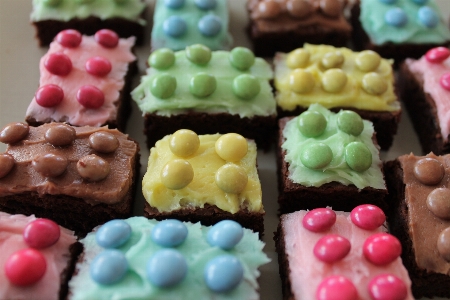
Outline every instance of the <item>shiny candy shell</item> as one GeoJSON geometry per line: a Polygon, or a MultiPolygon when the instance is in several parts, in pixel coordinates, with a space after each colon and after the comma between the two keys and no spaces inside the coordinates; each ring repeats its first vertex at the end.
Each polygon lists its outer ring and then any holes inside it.
{"type": "Polygon", "coordinates": [[[351,135],[355,136],[359,136],[362,132],[364,128],[364,124],[362,118],[356,113],[352,111],[347,110],[343,110],[338,113],[337,118],[337,124],[339,129],[344,132],[351,135]]]}
{"type": "Polygon", "coordinates": [[[97,42],[101,45],[106,48],[114,48],[118,45],[119,41],[119,36],[114,31],[107,29],[102,29],[96,32],[94,37],[97,42]]]}
{"type": "Polygon", "coordinates": [[[379,66],[381,62],[381,58],[379,54],[374,51],[370,50],[365,50],[356,55],[355,61],[356,65],[361,71],[366,72],[371,72],[376,70],[379,66]]]}
{"type": "Polygon", "coordinates": [[[158,74],[151,80],[150,90],[153,96],[157,98],[164,99],[171,97],[174,93],[177,87],[177,83],[176,78],[168,74],[158,74]]]}
{"type": "Polygon", "coordinates": [[[215,150],[219,157],[226,161],[233,162],[237,162],[241,160],[247,154],[248,150],[248,142],[243,136],[236,133],[229,133],[223,135],[219,138],[217,140],[215,144],[215,150]]]}
{"type": "Polygon", "coordinates": [[[188,157],[194,154],[198,149],[200,145],[200,140],[198,136],[194,131],[186,129],[181,129],[173,133],[169,141],[169,147],[172,153],[180,157],[188,157]]]}
{"type": "Polygon", "coordinates": [[[327,126],[327,121],[323,114],[319,112],[315,111],[304,111],[298,118],[297,124],[300,131],[304,136],[309,138],[312,137],[317,137],[323,134],[327,126]]]}
{"type": "Polygon", "coordinates": [[[101,90],[96,87],[92,85],[85,85],[81,87],[80,87],[76,95],[77,101],[83,106],[89,109],[97,109],[103,106],[105,99],[104,94],[101,90]]]}
{"type": "Polygon", "coordinates": [[[63,0],[43,0],[43,2],[45,5],[54,7],[58,6],[61,2],[63,0]]]}
{"type": "Polygon", "coordinates": [[[407,15],[404,10],[398,7],[396,7],[388,10],[385,14],[385,15],[384,19],[387,24],[396,27],[403,27],[408,22],[408,18],[407,15]]]}
{"type": "Polygon", "coordinates": [[[316,257],[320,260],[327,263],[333,263],[338,261],[342,259],[350,252],[351,246],[350,242],[346,238],[336,234],[328,234],[317,241],[314,247],[313,252],[316,257]]]}
{"type": "Polygon", "coordinates": [[[222,293],[230,291],[237,287],[243,279],[244,270],[241,263],[238,258],[232,255],[222,255],[214,258],[207,263],[204,270],[204,279],[206,284],[209,289],[215,292],[222,293]]]}
{"type": "Polygon", "coordinates": [[[15,164],[15,160],[13,156],[9,154],[5,153],[0,153],[0,179],[4,177],[10,173],[15,164]]]}
{"type": "Polygon", "coordinates": [[[355,141],[348,144],[345,148],[345,160],[348,166],[353,170],[357,172],[363,172],[367,170],[371,167],[372,163],[372,154],[369,149],[364,143],[355,141]]]}
{"type": "Polygon", "coordinates": [[[39,281],[45,274],[47,266],[46,260],[44,256],[37,250],[31,248],[27,248],[16,252],[9,257],[5,263],[4,270],[6,276],[11,283],[18,286],[28,286],[33,284],[39,281]]]}
{"type": "Polygon", "coordinates": [[[151,54],[148,60],[148,63],[150,67],[155,68],[159,70],[162,70],[167,69],[174,65],[175,61],[175,55],[173,51],[173,50],[167,48],[163,48],[155,51],[151,54]]]}
{"type": "Polygon", "coordinates": [[[245,71],[249,69],[250,67],[254,65],[255,61],[255,57],[253,52],[249,49],[244,47],[235,47],[235,48],[231,50],[229,57],[230,62],[233,67],[241,71],[245,71]]]}
{"type": "Polygon", "coordinates": [[[448,262],[450,262],[450,227],[448,227],[445,229],[439,234],[437,242],[437,249],[442,258],[448,262]]]}
{"type": "Polygon", "coordinates": [[[64,93],[62,89],[58,86],[53,84],[48,84],[43,86],[42,86],[36,91],[35,95],[35,99],[37,104],[43,107],[52,107],[56,106],[61,103],[64,97],[64,93]]]}
{"type": "Polygon", "coordinates": [[[184,223],[178,220],[172,219],[167,219],[169,220],[164,220],[158,223],[153,229],[151,233],[151,237],[154,242],[159,245],[163,247],[176,247],[180,245],[184,242],[187,237],[188,233],[188,229],[184,223]]]}
{"type": "Polygon", "coordinates": [[[103,77],[110,73],[112,68],[110,61],[106,58],[99,56],[98,56],[90,58],[86,63],[85,66],[86,71],[90,74],[99,77],[103,77]]]}
{"type": "Polygon", "coordinates": [[[234,221],[230,220],[223,220],[212,226],[208,232],[207,236],[207,240],[210,245],[214,247],[215,246],[225,250],[230,250],[236,246],[241,240],[243,236],[244,232],[242,226],[238,223],[234,221]]]}
{"type": "Polygon", "coordinates": [[[368,287],[369,292],[371,299],[376,300],[402,300],[406,298],[408,294],[407,286],[402,280],[394,275],[390,274],[382,274],[375,277],[369,282],[368,287]]]}
{"type": "Polygon", "coordinates": [[[166,163],[166,164],[162,169],[160,174],[161,182],[169,189],[173,190],[177,190],[181,189],[185,187],[193,180],[194,176],[194,171],[192,165],[188,161],[181,159],[174,159],[166,163]]]}
{"type": "Polygon", "coordinates": [[[414,166],[414,174],[417,179],[422,183],[426,185],[435,185],[439,183],[445,175],[445,171],[444,167],[441,162],[436,159],[432,158],[424,158],[417,161],[414,166]]]}
{"type": "Polygon", "coordinates": [[[187,30],[187,25],[186,21],[182,18],[178,16],[173,15],[169,17],[163,22],[163,30],[166,35],[173,37],[179,37],[183,35],[187,30]]]}
{"type": "Polygon", "coordinates": [[[188,269],[187,263],[185,259],[182,254],[178,251],[173,249],[163,249],[156,252],[148,261],[146,267],[146,275],[148,280],[153,284],[159,287],[165,288],[173,286],[177,284],[182,281],[185,277],[187,273],[188,269]]]}
{"type": "Polygon", "coordinates": [[[108,249],[99,253],[93,260],[90,266],[90,275],[92,279],[97,283],[103,285],[110,285],[118,282],[122,280],[125,276],[128,270],[128,263],[126,258],[124,254],[118,250],[112,249],[108,249]]]}
{"type": "Polygon", "coordinates": [[[105,179],[109,175],[110,171],[110,167],[109,163],[100,157],[94,154],[90,154],[85,156],[78,160],[77,165],[77,170],[80,176],[85,179],[89,181],[99,181],[105,179]]]}
{"type": "Polygon", "coordinates": [[[367,238],[363,246],[363,253],[366,259],[372,263],[378,266],[386,265],[392,262],[399,257],[402,251],[400,243],[397,238],[389,234],[385,233],[377,233],[367,238]]]}
{"type": "Polygon", "coordinates": [[[49,247],[55,244],[59,240],[60,236],[60,229],[59,225],[49,219],[45,219],[37,219],[27,224],[24,229],[23,234],[24,241],[31,247],[37,249],[41,249],[49,247]]]}
{"type": "Polygon", "coordinates": [[[306,213],[302,221],[303,227],[310,231],[315,232],[323,232],[328,230],[335,224],[336,220],[336,213],[332,210],[328,208],[316,208],[306,213]]]}
{"type": "Polygon", "coordinates": [[[445,90],[450,91],[450,73],[447,73],[443,75],[442,76],[440,79],[440,84],[445,90]]]}
{"type": "Polygon", "coordinates": [[[81,33],[76,30],[71,29],[67,29],[60,32],[56,37],[56,41],[62,45],[63,46],[69,48],[75,48],[79,46],[82,40],[82,36],[81,33]]]}
{"type": "Polygon", "coordinates": [[[72,143],[76,138],[76,132],[74,128],[69,125],[61,123],[55,123],[46,131],[44,136],[45,140],[54,146],[66,146],[72,144],[72,143]]]}
{"type": "Polygon", "coordinates": [[[174,9],[178,9],[184,6],[185,4],[185,0],[164,0],[164,5],[169,8],[174,9]]]}
{"type": "Polygon", "coordinates": [[[374,230],[383,225],[386,220],[386,217],[383,211],[379,207],[372,205],[368,204],[364,204],[356,207],[352,210],[350,215],[352,223],[362,229],[369,230],[374,230]]]}
{"type": "Polygon", "coordinates": [[[436,188],[428,195],[426,204],[428,208],[436,217],[444,219],[450,220],[450,189],[446,188],[436,188]]]}
{"type": "Polygon", "coordinates": [[[304,166],[310,169],[320,169],[324,168],[332,161],[333,157],[333,153],[330,147],[323,143],[318,142],[314,143],[305,146],[300,155],[300,160],[304,166]]]}
{"type": "Polygon", "coordinates": [[[188,60],[195,64],[201,65],[205,65],[211,60],[212,54],[211,50],[207,47],[203,45],[199,44],[195,44],[187,47],[185,53],[188,60]]]}
{"type": "Polygon", "coordinates": [[[111,153],[115,151],[119,146],[120,144],[117,138],[114,134],[108,132],[102,131],[97,131],[99,132],[92,133],[89,137],[89,143],[92,149],[101,153],[111,153]]]}
{"type": "Polygon", "coordinates": [[[211,95],[216,89],[217,85],[216,78],[213,76],[207,73],[198,73],[192,77],[190,81],[189,88],[190,92],[195,96],[201,98],[207,97],[211,95]]]}
{"type": "Polygon", "coordinates": [[[0,142],[8,144],[13,144],[19,142],[28,136],[29,130],[29,125],[25,123],[21,122],[14,122],[8,124],[0,130],[0,142]]]}
{"type": "Polygon", "coordinates": [[[424,25],[429,28],[433,28],[437,26],[439,23],[439,17],[437,13],[431,7],[427,6],[423,6],[419,8],[418,13],[418,18],[420,22],[424,25]]]}
{"type": "Polygon", "coordinates": [[[355,286],[350,280],[343,276],[335,275],[328,277],[321,282],[318,287],[316,291],[316,300],[333,300],[337,299],[354,300],[358,299],[358,293],[355,286]]]}
{"type": "Polygon", "coordinates": [[[217,4],[216,0],[195,0],[194,2],[196,6],[200,9],[205,10],[211,10],[215,8],[217,4]]]}
{"type": "Polygon", "coordinates": [[[53,53],[49,55],[48,56],[44,63],[45,68],[53,75],[64,76],[68,75],[71,72],[72,68],[72,63],[69,57],[63,53],[53,53]]]}
{"type": "Polygon", "coordinates": [[[222,23],[221,19],[217,16],[213,15],[206,15],[199,20],[198,25],[198,29],[202,35],[209,37],[213,37],[217,35],[221,32],[222,28],[222,23]]]}
{"type": "Polygon", "coordinates": [[[226,164],[218,169],[215,175],[215,181],[217,185],[220,189],[226,193],[237,194],[241,193],[247,185],[248,181],[248,176],[244,168],[232,163],[228,163],[230,164],[226,164]]]}
{"type": "Polygon", "coordinates": [[[42,153],[44,154],[39,154],[34,157],[31,164],[34,169],[40,174],[45,177],[56,177],[62,174],[66,171],[69,162],[66,157],[58,154],[50,153],[42,153]]]}
{"type": "Polygon", "coordinates": [[[123,220],[111,220],[102,225],[95,233],[95,238],[98,245],[104,248],[116,248],[121,246],[125,244],[131,236],[132,230],[131,226],[123,220]]]}
{"type": "Polygon", "coordinates": [[[242,74],[236,77],[235,77],[233,81],[232,88],[234,94],[241,99],[246,100],[250,100],[256,97],[260,92],[261,88],[260,84],[258,80],[255,76],[248,74],[242,74]]]}
{"type": "Polygon", "coordinates": [[[305,18],[310,15],[313,11],[313,7],[311,3],[309,1],[305,0],[288,0],[286,4],[287,11],[290,12],[288,13],[298,19],[301,19],[305,18]]]}
{"type": "Polygon", "coordinates": [[[294,93],[301,94],[306,94],[310,92],[314,89],[315,84],[315,80],[311,72],[307,71],[303,69],[295,69],[290,73],[289,78],[289,84],[290,88],[294,93]]]}
{"type": "Polygon", "coordinates": [[[322,77],[322,86],[325,91],[329,93],[337,93],[341,91],[346,86],[347,82],[347,75],[340,69],[332,68],[334,69],[329,69],[325,71],[322,77]]]}
{"type": "Polygon", "coordinates": [[[310,58],[310,53],[308,50],[304,49],[296,49],[288,54],[286,61],[287,66],[291,69],[303,68],[306,67],[309,62],[310,58]]]}
{"type": "Polygon", "coordinates": [[[444,47],[437,47],[427,51],[427,52],[425,55],[427,61],[431,63],[441,63],[447,59],[450,55],[450,51],[448,48],[444,47]]]}

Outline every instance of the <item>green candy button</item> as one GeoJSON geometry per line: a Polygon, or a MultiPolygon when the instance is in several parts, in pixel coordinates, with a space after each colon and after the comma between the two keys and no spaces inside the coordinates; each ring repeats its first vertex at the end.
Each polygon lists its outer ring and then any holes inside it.
{"type": "Polygon", "coordinates": [[[76,0],[77,3],[82,4],[88,4],[93,2],[96,0],[76,0]]]}
{"type": "Polygon", "coordinates": [[[311,144],[305,147],[305,149],[301,152],[300,159],[303,165],[311,169],[321,169],[327,166],[331,162],[333,158],[333,154],[331,148],[327,145],[323,143],[314,143],[316,144],[311,144]]]}
{"type": "Polygon", "coordinates": [[[249,100],[253,98],[257,95],[258,95],[261,89],[260,84],[256,77],[252,75],[247,74],[243,74],[236,77],[233,82],[232,88],[235,95],[240,98],[245,100],[249,100]]]}
{"type": "Polygon", "coordinates": [[[190,46],[186,47],[186,56],[188,60],[195,64],[201,65],[205,65],[211,60],[212,54],[210,49],[203,45],[197,44],[190,46]]]}
{"type": "Polygon", "coordinates": [[[372,161],[372,155],[368,147],[364,144],[360,142],[350,142],[345,148],[345,159],[347,163],[350,168],[357,172],[362,172],[370,168],[372,161]]]}
{"type": "Polygon", "coordinates": [[[170,68],[175,62],[175,57],[174,53],[171,49],[163,48],[158,50],[157,50],[152,53],[149,58],[148,61],[149,66],[159,70],[162,70],[170,68]]]}
{"type": "Polygon", "coordinates": [[[253,52],[247,48],[241,47],[235,47],[230,53],[229,59],[232,66],[241,71],[245,71],[249,69],[253,65],[255,61],[255,57],[253,52]]]}
{"type": "Polygon", "coordinates": [[[54,7],[59,5],[61,1],[62,0],[43,0],[43,3],[48,6],[52,6],[54,7]]]}
{"type": "Polygon", "coordinates": [[[364,126],[362,118],[356,113],[352,111],[341,111],[338,113],[337,120],[337,124],[339,129],[344,132],[351,135],[355,136],[359,136],[362,132],[364,128],[364,126]]]}
{"type": "Polygon", "coordinates": [[[315,111],[305,111],[299,116],[298,121],[298,127],[300,131],[304,136],[309,138],[316,137],[320,136],[325,130],[327,125],[327,121],[323,114],[319,112],[315,111]]]}
{"type": "Polygon", "coordinates": [[[166,74],[159,74],[154,77],[151,83],[150,90],[153,95],[158,98],[162,99],[166,99],[172,96],[175,90],[176,90],[177,84],[176,80],[173,76],[166,74]]]}
{"type": "Polygon", "coordinates": [[[215,77],[210,75],[206,73],[199,73],[192,77],[191,79],[189,89],[190,87],[190,91],[194,96],[201,97],[206,97],[210,95],[215,91],[216,87],[216,81],[215,77]]]}

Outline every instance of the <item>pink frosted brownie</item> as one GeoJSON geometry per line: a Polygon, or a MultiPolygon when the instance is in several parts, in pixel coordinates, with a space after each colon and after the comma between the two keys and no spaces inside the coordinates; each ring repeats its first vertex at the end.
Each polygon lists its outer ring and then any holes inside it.
{"type": "Polygon", "coordinates": [[[38,125],[50,122],[66,122],[75,126],[99,126],[106,125],[123,130],[130,110],[130,85],[131,77],[136,70],[136,58],[131,51],[135,41],[134,37],[125,39],[119,38],[115,32],[108,30],[100,30],[93,36],[83,36],[76,30],[66,30],[59,33],[50,46],[49,51],[40,59],[40,83],[33,99],[26,112],[26,120],[31,125],[38,125]]]}

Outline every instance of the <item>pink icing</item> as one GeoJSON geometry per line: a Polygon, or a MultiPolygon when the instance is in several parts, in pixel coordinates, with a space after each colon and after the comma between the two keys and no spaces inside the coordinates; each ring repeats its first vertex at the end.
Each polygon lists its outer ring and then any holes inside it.
{"type": "Polygon", "coordinates": [[[317,289],[316,296],[318,300],[354,300],[358,299],[357,291],[353,283],[348,279],[343,276],[330,276],[322,281],[317,289]]]}
{"type": "Polygon", "coordinates": [[[369,204],[365,204],[355,207],[350,214],[352,222],[357,226],[363,229],[369,230],[373,230],[383,225],[386,220],[386,217],[383,211],[379,207],[369,204]]]}
{"type": "Polygon", "coordinates": [[[334,211],[328,208],[318,208],[310,211],[306,214],[302,221],[303,226],[308,230],[314,232],[323,232],[327,230],[332,226],[333,226],[336,220],[336,215],[334,211]]]}
{"type": "Polygon", "coordinates": [[[367,238],[363,246],[363,253],[367,260],[376,265],[386,265],[396,260],[400,256],[401,252],[401,245],[397,238],[389,234],[385,233],[377,233],[367,238]]]}
{"type": "Polygon", "coordinates": [[[441,63],[445,60],[450,56],[450,50],[444,47],[439,47],[431,49],[425,54],[426,59],[431,63],[441,63]]]}
{"type": "Polygon", "coordinates": [[[336,234],[330,234],[321,238],[316,244],[313,251],[315,256],[320,260],[327,263],[333,263],[338,261],[344,258],[349,252],[351,248],[351,244],[346,238],[336,234]]]}
{"type": "Polygon", "coordinates": [[[404,282],[400,279],[394,275],[390,274],[383,274],[375,277],[369,284],[369,289],[372,300],[402,300],[406,298],[408,294],[408,290],[404,282]]]}

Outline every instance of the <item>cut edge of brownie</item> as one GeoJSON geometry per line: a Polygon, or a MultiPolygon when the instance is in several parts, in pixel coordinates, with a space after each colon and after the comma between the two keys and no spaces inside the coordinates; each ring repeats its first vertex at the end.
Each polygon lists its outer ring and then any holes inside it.
{"type": "Polygon", "coordinates": [[[295,300],[295,297],[292,292],[291,286],[290,275],[289,277],[290,272],[289,261],[287,255],[285,251],[285,236],[283,224],[283,216],[281,216],[280,221],[278,225],[277,230],[274,234],[273,240],[275,241],[275,246],[278,256],[279,274],[281,279],[283,299],[286,300],[295,300]]]}
{"type": "Polygon", "coordinates": [[[83,249],[83,245],[79,242],[76,242],[69,246],[70,258],[69,262],[66,268],[62,271],[61,276],[61,285],[59,293],[59,299],[67,299],[69,288],[68,289],[68,284],[74,273],[76,264],[81,253],[82,253],[83,249]]]}

